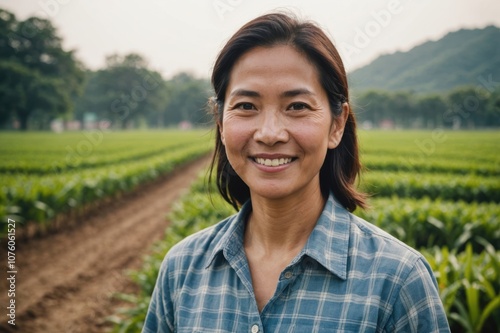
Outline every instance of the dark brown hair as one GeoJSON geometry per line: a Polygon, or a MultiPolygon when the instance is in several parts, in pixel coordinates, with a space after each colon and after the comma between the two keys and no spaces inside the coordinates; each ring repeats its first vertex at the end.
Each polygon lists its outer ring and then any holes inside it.
{"type": "MultiPolygon", "coordinates": [[[[213,157],[210,172],[211,179],[215,165],[217,177],[216,182],[219,191],[225,200],[238,210],[243,203],[250,198],[250,191],[248,187],[232,168],[227,158],[225,150],[221,140],[220,129],[226,91],[229,81],[232,68],[238,59],[245,53],[258,46],[270,47],[276,45],[290,45],[306,56],[317,68],[320,75],[320,81],[328,96],[330,107],[333,117],[340,115],[342,111],[342,104],[349,100],[347,77],[341,58],[331,41],[317,25],[311,22],[301,22],[290,14],[274,13],[264,15],[252,20],[239,29],[228,41],[219,54],[214,65],[211,81],[216,95],[211,104],[211,108],[217,124],[215,151],[213,157]]],[[[322,194],[326,198],[331,190],[338,201],[349,211],[354,211],[358,206],[366,208],[366,196],[356,190],[354,183],[361,170],[361,165],[359,160],[355,116],[350,108],[342,139],[338,146],[334,149],[328,149],[326,157],[320,171],[320,183],[322,194]]]]}

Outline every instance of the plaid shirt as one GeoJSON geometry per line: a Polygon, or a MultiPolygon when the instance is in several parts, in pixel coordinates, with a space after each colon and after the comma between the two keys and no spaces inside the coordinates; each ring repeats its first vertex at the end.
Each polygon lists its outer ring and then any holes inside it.
{"type": "Polygon", "coordinates": [[[330,195],[321,215],[304,248],[281,273],[274,295],[259,314],[254,294],[249,269],[243,246],[243,238],[246,218],[251,210],[251,203],[247,202],[238,213],[211,227],[188,237],[171,249],[163,262],[144,325],[143,333],[160,332],[273,332],[426,332],[449,332],[449,328],[432,271],[422,255],[385,232],[348,212],[330,195]]]}

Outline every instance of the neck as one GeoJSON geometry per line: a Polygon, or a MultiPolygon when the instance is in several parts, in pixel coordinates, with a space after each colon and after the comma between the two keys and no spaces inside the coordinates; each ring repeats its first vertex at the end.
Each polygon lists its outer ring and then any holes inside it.
{"type": "Polygon", "coordinates": [[[303,248],[321,213],[325,203],[325,201],[318,186],[298,195],[285,198],[286,199],[269,199],[258,196],[252,196],[252,212],[249,218],[245,233],[245,247],[257,248],[267,254],[271,255],[281,253],[297,253],[303,248]]]}

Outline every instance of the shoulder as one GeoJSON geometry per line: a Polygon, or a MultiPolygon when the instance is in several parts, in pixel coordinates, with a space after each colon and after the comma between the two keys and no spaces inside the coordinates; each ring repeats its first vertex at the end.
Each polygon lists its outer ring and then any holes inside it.
{"type": "Polygon", "coordinates": [[[369,222],[349,212],[349,214],[351,225],[351,237],[353,237],[358,241],[361,246],[374,250],[385,252],[395,252],[399,254],[404,254],[416,260],[422,256],[419,252],[385,231],[369,222]]]}
{"type": "Polygon", "coordinates": [[[415,268],[424,266],[431,280],[433,279],[433,274],[427,262],[421,253],[396,238],[378,227],[349,212],[350,222],[350,254],[365,263],[372,262],[373,264],[369,266],[374,270],[380,270],[383,274],[391,275],[396,283],[403,283],[411,274],[415,272],[415,268]]]}
{"type": "Polygon", "coordinates": [[[381,229],[366,221],[350,213],[350,263],[351,268],[350,273],[363,281],[370,280],[370,285],[381,285],[381,294],[391,306],[391,316],[386,327],[392,327],[391,331],[412,331],[411,327],[419,327],[419,331],[437,332],[440,327],[445,331],[449,332],[445,315],[439,295],[437,283],[432,269],[421,253],[397,239],[381,229]]]}
{"type": "Polygon", "coordinates": [[[212,226],[197,232],[186,237],[171,248],[166,255],[164,260],[164,264],[169,263],[174,263],[179,264],[203,260],[207,260],[212,253],[221,243],[236,215],[233,215],[223,220],[212,226]]]}

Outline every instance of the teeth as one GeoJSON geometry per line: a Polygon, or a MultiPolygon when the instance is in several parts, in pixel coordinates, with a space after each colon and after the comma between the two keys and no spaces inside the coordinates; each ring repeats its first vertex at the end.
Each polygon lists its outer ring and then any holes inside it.
{"type": "Polygon", "coordinates": [[[255,158],[255,161],[258,163],[262,165],[269,166],[277,166],[290,163],[292,160],[292,158],[287,158],[273,159],[255,158]]]}

